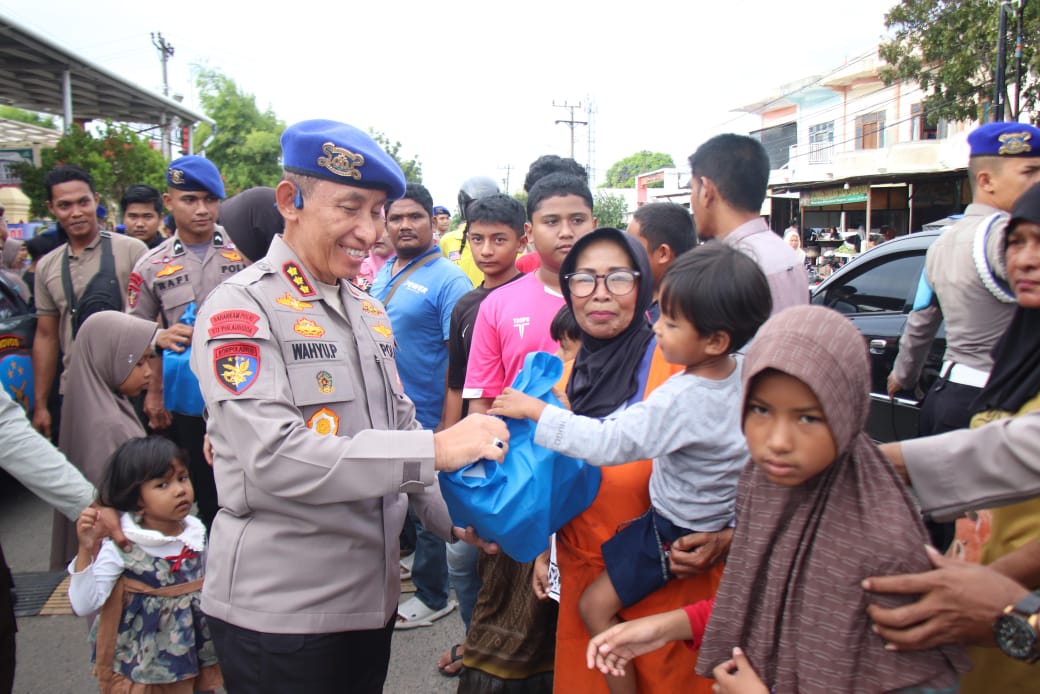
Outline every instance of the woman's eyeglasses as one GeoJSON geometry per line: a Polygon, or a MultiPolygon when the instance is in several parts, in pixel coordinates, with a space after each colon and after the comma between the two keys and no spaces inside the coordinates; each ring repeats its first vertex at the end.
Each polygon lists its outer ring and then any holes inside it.
{"type": "Polygon", "coordinates": [[[623,296],[632,292],[635,288],[637,280],[640,276],[640,272],[626,269],[619,269],[603,274],[596,274],[588,272],[575,272],[564,276],[572,296],[579,298],[586,298],[595,292],[599,282],[602,278],[607,291],[614,296],[623,296]]]}

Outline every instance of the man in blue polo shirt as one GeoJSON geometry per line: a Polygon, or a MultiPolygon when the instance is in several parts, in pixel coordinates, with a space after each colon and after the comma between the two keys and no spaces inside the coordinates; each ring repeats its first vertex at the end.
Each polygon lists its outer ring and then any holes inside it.
{"type": "MultiPolygon", "coordinates": [[[[457,300],[473,288],[470,281],[460,269],[442,256],[433,239],[433,201],[429,191],[420,184],[408,184],[403,198],[386,204],[386,227],[396,255],[389,259],[376,276],[370,292],[384,304],[394,332],[398,370],[405,392],[415,402],[417,419],[425,429],[436,430],[440,425],[446,389],[447,349],[451,313],[457,300]]],[[[398,629],[425,626],[454,610],[456,602],[448,600],[448,575],[445,542],[419,526],[412,572],[417,594],[399,607],[398,629]]]]}

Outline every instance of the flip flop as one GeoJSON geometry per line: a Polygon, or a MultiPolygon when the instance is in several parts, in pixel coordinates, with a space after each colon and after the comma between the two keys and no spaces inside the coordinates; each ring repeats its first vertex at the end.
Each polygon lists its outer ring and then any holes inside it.
{"type": "Polygon", "coordinates": [[[450,613],[457,607],[457,601],[449,600],[445,607],[439,610],[435,610],[426,606],[418,597],[413,597],[399,605],[398,612],[398,619],[395,624],[395,630],[405,630],[420,627],[432,626],[433,622],[450,613]]]}
{"type": "Polygon", "coordinates": [[[450,650],[449,655],[450,659],[448,663],[442,666],[438,664],[438,670],[442,676],[451,678],[458,677],[465,668],[465,666],[460,664],[463,659],[463,654],[459,652],[463,648],[462,644],[454,644],[450,650]],[[452,672],[446,669],[457,662],[460,663],[458,669],[452,672]]]}

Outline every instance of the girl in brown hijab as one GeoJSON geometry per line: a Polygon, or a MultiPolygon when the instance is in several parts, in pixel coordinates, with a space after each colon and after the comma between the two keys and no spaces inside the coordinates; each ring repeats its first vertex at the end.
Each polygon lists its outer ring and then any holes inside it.
{"type": "MultiPolygon", "coordinates": [[[[779,694],[829,692],[954,692],[968,664],[962,649],[949,647],[913,652],[891,652],[871,629],[862,581],[869,576],[922,572],[932,568],[925,549],[928,538],[913,500],[864,429],[869,407],[870,366],[863,337],[844,316],[823,307],[804,306],[786,309],[765,323],[749,349],[744,362],[744,430],[751,458],[738,483],[735,535],[698,658],[697,674],[717,677],[716,692],[771,692],[779,694]]],[[[696,607],[688,615],[680,610],[622,624],[594,638],[589,647],[589,666],[617,668],[666,640],[698,637],[696,607]]],[[[887,596],[890,607],[911,602],[901,596],[887,596]]]]}
{"type": "MultiPolygon", "coordinates": [[[[110,457],[120,445],[132,438],[143,437],[146,433],[129,399],[144,390],[150,377],[147,359],[157,327],[155,323],[115,311],[103,311],[90,316],[79,331],[70,364],[63,402],[59,448],[96,488],[110,457]]],[[[52,532],[51,569],[60,571],[76,553],[78,544],[74,524],[56,514],[52,532]]]]}

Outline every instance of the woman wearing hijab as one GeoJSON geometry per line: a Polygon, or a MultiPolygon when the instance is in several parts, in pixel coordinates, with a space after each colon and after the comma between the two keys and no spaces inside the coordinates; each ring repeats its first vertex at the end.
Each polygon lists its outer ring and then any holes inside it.
{"type": "MultiPolygon", "coordinates": [[[[128,398],[140,393],[147,385],[150,372],[147,361],[157,327],[155,323],[115,311],[102,311],[90,316],[80,328],[70,364],[63,403],[59,448],[96,488],[110,457],[118,447],[131,438],[147,435],[128,398]]],[[[60,569],[76,554],[78,543],[74,524],[56,514],[52,534],[51,569],[60,569]]]]}
{"type": "MultiPolygon", "coordinates": [[[[1005,238],[1005,260],[1012,291],[1016,294],[1018,306],[1008,330],[994,351],[994,366],[987,384],[975,402],[971,428],[1040,409],[1040,183],[1025,192],[1014,205],[1005,238]]],[[[987,565],[996,563],[1017,548],[1040,539],[1040,498],[1020,503],[982,511],[957,521],[957,537],[950,553],[987,565]]],[[[970,694],[978,692],[1024,692],[1037,690],[1037,674],[1035,666],[1023,661],[1014,661],[997,649],[974,647],[969,650],[973,666],[972,671],[963,678],[961,691],[970,694]]],[[[1024,583],[1031,590],[1036,590],[1040,585],[1024,583]]]]}
{"type": "Polygon", "coordinates": [[[32,299],[31,290],[22,277],[24,253],[24,245],[21,240],[9,238],[3,243],[2,258],[2,271],[12,283],[23,300],[27,303],[32,299]]]}
{"type": "MultiPolygon", "coordinates": [[[[646,253],[639,240],[616,229],[600,228],[576,241],[560,269],[561,290],[580,327],[582,344],[572,369],[566,391],[573,413],[604,418],[640,400],[682,367],[667,364],[657,346],[646,313],[653,299],[653,279],[646,253]],[[569,286],[570,275],[578,271],[596,275],[596,288],[589,296],[575,297],[569,286]],[[637,289],[621,296],[610,293],[609,275],[618,272],[636,273],[637,289]]],[[[650,504],[648,487],[652,461],[646,460],[603,468],[600,490],[592,505],[557,533],[557,558],[561,583],[554,684],[555,692],[607,692],[606,679],[585,666],[585,652],[590,637],[578,612],[578,600],[588,586],[604,569],[601,545],[615,534],[619,526],[642,515],[650,504]]],[[[697,656],[681,644],[671,644],[640,659],[635,665],[639,692],[710,692],[710,681],[695,676],[692,671],[697,656]]],[[[713,596],[722,568],[718,567],[696,576],[674,581],[619,614],[627,620],[673,608],[713,596]]]]}

